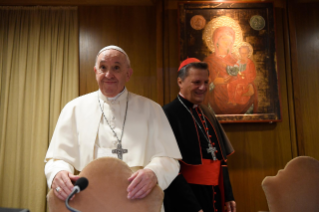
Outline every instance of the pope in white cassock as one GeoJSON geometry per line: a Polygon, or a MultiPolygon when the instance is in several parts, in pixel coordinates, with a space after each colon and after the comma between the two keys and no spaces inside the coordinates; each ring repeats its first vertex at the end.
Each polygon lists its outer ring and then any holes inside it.
{"type": "Polygon", "coordinates": [[[72,181],[76,181],[79,177],[73,174],[75,170],[81,171],[88,163],[97,158],[107,156],[120,158],[132,168],[137,167],[144,167],[137,171],[128,179],[130,183],[127,189],[127,198],[132,199],[145,198],[157,183],[164,191],[173,180],[179,172],[179,164],[177,160],[181,157],[175,138],[168,121],[160,105],[144,97],[129,92],[125,86],[132,74],[129,58],[123,50],[116,46],[109,46],[102,49],[97,55],[94,70],[99,87],[98,91],[74,99],[63,108],[56,126],[45,160],[45,170],[48,186],[54,190],[54,194],[61,200],[65,200],[73,189],[72,181]]]}

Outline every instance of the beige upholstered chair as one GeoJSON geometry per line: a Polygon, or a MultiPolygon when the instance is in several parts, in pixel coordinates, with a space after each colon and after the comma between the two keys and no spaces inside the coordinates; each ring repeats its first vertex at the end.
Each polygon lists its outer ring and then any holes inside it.
{"type": "Polygon", "coordinates": [[[265,193],[268,205],[270,212],[319,212],[319,161],[311,157],[305,156],[300,156],[289,161],[283,170],[279,170],[276,176],[267,176],[262,182],[262,187],[265,193]]]}
{"type": "MultiPolygon", "coordinates": [[[[126,190],[129,184],[127,179],[131,176],[132,172],[130,168],[125,163],[118,159],[109,157],[104,158],[100,158],[93,161],[86,166],[79,175],[79,176],[88,178],[89,183],[88,187],[84,190],[77,194],[73,200],[69,202],[70,206],[82,212],[103,212],[107,211],[118,212],[158,212],[160,211],[164,195],[160,187],[156,186],[146,198],[131,200],[127,199],[127,192],[126,190]]],[[[52,189],[47,195],[47,199],[50,212],[68,212],[69,210],[65,207],[65,203],[56,197],[52,189]]]]}

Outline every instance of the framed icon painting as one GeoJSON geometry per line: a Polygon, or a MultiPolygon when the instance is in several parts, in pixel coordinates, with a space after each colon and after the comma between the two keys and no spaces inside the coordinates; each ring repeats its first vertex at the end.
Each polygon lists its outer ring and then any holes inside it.
{"type": "Polygon", "coordinates": [[[269,2],[227,2],[179,2],[179,58],[181,62],[187,58],[194,57],[208,64],[209,74],[209,85],[204,104],[214,111],[219,121],[223,123],[244,122],[274,122],[281,121],[281,106],[279,92],[278,77],[276,59],[276,53],[273,4],[269,2]]]}

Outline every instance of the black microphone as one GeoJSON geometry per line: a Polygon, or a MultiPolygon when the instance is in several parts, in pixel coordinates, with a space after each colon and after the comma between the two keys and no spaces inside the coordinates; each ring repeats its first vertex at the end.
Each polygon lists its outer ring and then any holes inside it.
{"type": "Polygon", "coordinates": [[[78,193],[83,190],[88,186],[88,182],[87,178],[83,177],[79,178],[75,183],[75,185],[73,189],[73,190],[65,201],[65,204],[68,210],[70,210],[72,212],[80,212],[80,211],[73,208],[69,206],[69,201],[74,195],[74,194],[78,193]]]}
{"type": "Polygon", "coordinates": [[[83,177],[79,178],[75,183],[75,185],[73,189],[74,190],[78,191],[75,193],[78,193],[83,190],[88,186],[88,182],[87,178],[83,177]]]}

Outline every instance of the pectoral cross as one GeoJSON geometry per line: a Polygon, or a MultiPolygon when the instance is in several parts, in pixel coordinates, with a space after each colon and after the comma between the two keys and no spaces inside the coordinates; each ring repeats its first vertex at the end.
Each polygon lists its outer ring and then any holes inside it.
{"type": "Polygon", "coordinates": [[[117,146],[117,148],[112,150],[113,155],[114,154],[117,154],[118,157],[121,161],[123,158],[123,154],[128,152],[128,151],[127,149],[123,149],[121,144],[120,142],[117,146]]]}
{"type": "Polygon", "coordinates": [[[208,144],[209,148],[207,148],[207,153],[211,153],[212,157],[214,161],[217,160],[217,156],[216,158],[215,151],[218,150],[214,147],[212,147],[212,146],[210,143],[208,144]]]}

